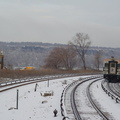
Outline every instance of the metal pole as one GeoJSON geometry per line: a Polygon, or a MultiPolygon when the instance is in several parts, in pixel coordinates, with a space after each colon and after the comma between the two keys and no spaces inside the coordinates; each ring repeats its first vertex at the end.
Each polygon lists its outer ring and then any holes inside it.
{"type": "Polygon", "coordinates": [[[37,89],[38,84],[36,82],[34,91],[38,90],[37,89]]]}
{"type": "Polygon", "coordinates": [[[18,102],[19,90],[17,88],[17,94],[16,105],[16,109],[18,109],[18,102]]]}
{"type": "Polygon", "coordinates": [[[49,78],[48,80],[48,88],[49,86],[49,78]]]}

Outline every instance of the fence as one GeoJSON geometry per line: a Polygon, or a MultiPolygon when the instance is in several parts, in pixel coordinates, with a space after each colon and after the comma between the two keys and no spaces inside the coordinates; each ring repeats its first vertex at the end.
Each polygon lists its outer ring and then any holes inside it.
{"type": "Polygon", "coordinates": [[[120,103],[120,98],[113,94],[107,89],[106,88],[103,84],[103,81],[101,84],[102,89],[104,90],[107,95],[108,93],[108,97],[109,96],[117,102],[115,103],[120,103]]]}

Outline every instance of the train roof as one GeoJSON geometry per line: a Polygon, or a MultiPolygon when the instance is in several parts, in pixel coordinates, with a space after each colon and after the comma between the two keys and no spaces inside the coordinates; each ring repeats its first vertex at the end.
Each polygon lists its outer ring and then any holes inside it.
{"type": "Polygon", "coordinates": [[[104,62],[112,61],[116,61],[120,63],[120,59],[104,59],[104,62]]]}

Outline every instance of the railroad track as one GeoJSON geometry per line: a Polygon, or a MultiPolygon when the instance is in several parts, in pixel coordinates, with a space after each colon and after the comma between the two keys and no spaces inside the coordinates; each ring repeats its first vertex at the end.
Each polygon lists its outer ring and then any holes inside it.
{"type": "Polygon", "coordinates": [[[110,91],[118,97],[120,98],[120,86],[119,88],[118,83],[107,83],[107,85],[110,91]]]}
{"type": "Polygon", "coordinates": [[[71,93],[70,99],[71,101],[71,105],[73,112],[74,115],[76,120],[82,120],[82,119],[77,108],[77,106],[75,102],[75,92],[78,86],[79,86],[83,83],[89,80],[94,79],[92,78],[88,78],[88,79],[81,82],[74,87],[71,93]]]}
{"type": "MultiPolygon", "coordinates": [[[[35,83],[40,82],[52,80],[60,78],[70,77],[79,76],[88,75],[91,73],[86,74],[78,73],[80,74],[77,73],[75,74],[66,74],[52,75],[47,75],[39,77],[34,78],[20,79],[13,80],[9,81],[5,81],[4,83],[4,81],[0,82],[0,92],[2,92],[15,88],[26,85],[35,83]]],[[[100,73],[95,73],[98,74],[100,73]]]]}
{"type": "Polygon", "coordinates": [[[97,80],[101,80],[101,78],[99,79],[94,81],[89,84],[87,88],[87,95],[90,102],[95,109],[98,113],[103,119],[104,120],[109,120],[109,116],[108,118],[106,114],[105,116],[105,113],[101,110],[99,108],[92,98],[91,96],[92,96],[90,92],[90,88],[93,83],[99,81],[97,80]]]}
{"type": "Polygon", "coordinates": [[[40,82],[52,80],[62,78],[76,76],[79,74],[67,74],[65,75],[56,75],[52,76],[54,75],[50,76],[44,76],[37,78],[30,78],[19,80],[8,81],[1,83],[0,84],[0,92],[3,92],[14,88],[21,87],[22,86],[31,84],[40,82]]]}
{"type": "MultiPolygon", "coordinates": [[[[99,119],[110,120],[111,116],[100,108],[98,107],[97,103],[92,97],[92,95],[90,91],[91,91],[90,88],[93,84],[94,83],[98,81],[98,80],[102,80],[103,79],[99,76],[95,77],[93,77],[81,80],[75,84],[71,87],[69,87],[69,88],[73,89],[69,91],[71,91],[70,100],[69,98],[70,102],[69,109],[71,105],[72,111],[73,112],[68,112],[70,111],[66,108],[67,113],[71,120],[85,120],[89,119],[94,120],[92,119],[97,120],[99,119]],[[86,85],[87,83],[87,87],[85,89],[85,90],[79,88],[86,86],[85,83],[86,85]],[[86,94],[85,96],[81,96],[80,94],[86,94]],[[70,115],[73,113],[74,114],[74,118],[73,115],[70,115]],[[87,104],[87,105],[84,104],[88,103],[87,104]],[[78,96],[79,94],[79,98],[78,96]]],[[[68,99],[67,102],[64,103],[68,106],[68,99]]],[[[67,90],[68,92],[68,89],[67,90]]]]}
{"type": "Polygon", "coordinates": [[[43,80],[38,80],[34,81],[24,82],[13,84],[8,86],[8,85],[0,88],[0,92],[3,92],[14,88],[21,87],[22,86],[31,84],[39,82],[46,81],[45,79],[43,80]]]}
{"type": "Polygon", "coordinates": [[[115,103],[120,103],[120,87],[118,83],[108,83],[107,81],[103,80],[101,84],[101,85],[103,89],[108,95],[109,96],[117,102],[115,103]]]}

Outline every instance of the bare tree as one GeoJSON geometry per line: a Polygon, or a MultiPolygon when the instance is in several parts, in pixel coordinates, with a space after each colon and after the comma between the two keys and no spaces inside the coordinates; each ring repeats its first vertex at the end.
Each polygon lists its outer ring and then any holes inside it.
{"type": "Polygon", "coordinates": [[[95,55],[95,65],[97,69],[98,71],[102,62],[102,51],[97,51],[95,55]]]}
{"type": "Polygon", "coordinates": [[[61,62],[61,58],[59,56],[59,49],[58,48],[54,48],[50,53],[48,57],[46,58],[45,63],[45,67],[51,68],[58,69],[61,62]]]}
{"type": "Polygon", "coordinates": [[[57,47],[53,49],[45,61],[46,65],[45,63],[45,67],[53,68],[56,69],[63,68],[68,69],[72,69],[75,63],[75,58],[76,54],[72,47],[68,46],[66,47],[57,47]]]}
{"type": "Polygon", "coordinates": [[[85,56],[89,47],[90,47],[91,44],[91,40],[90,42],[88,34],[81,33],[77,33],[75,37],[74,37],[72,41],[69,42],[69,44],[73,45],[73,46],[80,57],[81,61],[82,59],[83,64],[83,68],[86,69],[86,65],[85,56]]]}
{"type": "Polygon", "coordinates": [[[61,51],[62,55],[61,53],[62,62],[63,66],[67,69],[72,69],[76,62],[75,61],[76,52],[74,50],[72,46],[68,46],[61,49],[61,51]]]}

